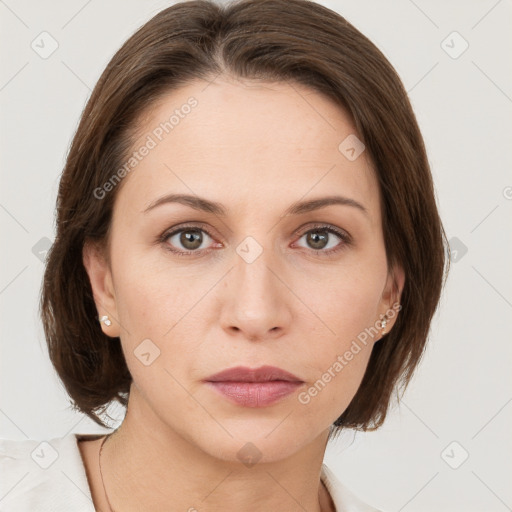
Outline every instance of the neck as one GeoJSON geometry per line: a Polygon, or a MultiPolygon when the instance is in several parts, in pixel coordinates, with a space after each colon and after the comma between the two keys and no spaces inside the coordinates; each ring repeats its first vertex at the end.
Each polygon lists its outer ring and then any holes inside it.
{"type": "Polygon", "coordinates": [[[238,459],[213,457],[188,441],[179,433],[167,428],[155,428],[149,419],[155,420],[131,395],[126,416],[121,426],[112,434],[104,445],[101,458],[104,488],[113,512],[149,511],[153,510],[170,511],[201,511],[250,510],[255,512],[273,510],[324,512],[334,510],[330,496],[320,480],[321,467],[327,441],[327,432],[302,449],[286,459],[272,462],[258,462],[253,465],[243,463],[238,459]]]}

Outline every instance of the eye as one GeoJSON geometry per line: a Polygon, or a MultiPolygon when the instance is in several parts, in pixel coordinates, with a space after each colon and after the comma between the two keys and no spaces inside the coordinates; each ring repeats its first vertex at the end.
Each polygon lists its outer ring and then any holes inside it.
{"type": "Polygon", "coordinates": [[[351,244],[351,238],[347,233],[332,226],[320,224],[315,226],[304,233],[299,240],[305,238],[306,248],[312,249],[317,253],[324,253],[327,255],[338,252],[351,244]],[[338,237],[338,243],[336,240],[338,237]],[[341,245],[339,242],[341,240],[341,245]]]}
{"type": "Polygon", "coordinates": [[[180,256],[187,256],[202,252],[207,248],[204,246],[208,244],[208,239],[212,240],[211,235],[204,229],[194,225],[195,226],[181,226],[180,228],[163,234],[160,239],[166,249],[180,256]]]}
{"type": "MultiPolygon", "coordinates": [[[[223,247],[220,243],[211,244],[213,238],[205,228],[197,225],[183,226],[183,225],[165,232],[157,239],[164,247],[167,250],[178,256],[194,256],[209,250],[208,247],[223,247]]],[[[312,250],[317,254],[324,256],[328,256],[346,248],[351,245],[352,240],[349,234],[342,230],[331,225],[317,224],[302,234],[299,240],[305,239],[306,244],[305,248],[312,250]]]]}

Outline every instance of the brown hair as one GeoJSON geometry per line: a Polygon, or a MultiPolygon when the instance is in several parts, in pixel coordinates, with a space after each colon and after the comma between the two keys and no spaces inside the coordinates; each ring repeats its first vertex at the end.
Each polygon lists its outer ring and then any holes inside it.
{"type": "Polygon", "coordinates": [[[376,170],[380,190],[383,230],[388,268],[398,263],[405,271],[405,283],[401,297],[401,311],[392,330],[374,346],[363,380],[353,400],[333,425],[336,434],[342,427],[373,431],[383,423],[395,389],[405,389],[423,353],[431,323],[442,289],[448,243],[436,206],[433,183],[422,136],[405,89],[393,67],[373,43],[337,13],[309,0],[244,0],[222,6],[207,0],[180,2],[158,13],[125,42],[108,64],[89,98],[70,148],[60,182],[57,201],[56,237],[48,256],[41,293],[40,311],[51,360],[76,408],[104,427],[101,416],[115,399],[126,407],[131,380],[118,337],[114,340],[101,332],[90,282],[81,258],[85,241],[102,243],[108,257],[109,229],[118,185],[100,201],[93,192],[109,180],[113,169],[119,169],[129,153],[140,116],[162,96],[196,78],[211,80],[221,73],[243,78],[295,82],[324,94],[349,111],[376,170]]]}

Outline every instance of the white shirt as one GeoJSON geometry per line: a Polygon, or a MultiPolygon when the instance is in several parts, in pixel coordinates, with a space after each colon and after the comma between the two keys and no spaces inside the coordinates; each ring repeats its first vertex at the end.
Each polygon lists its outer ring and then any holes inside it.
{"type": "MultiPolygon", "coordinates": [[[[94,438],[98,434],[84,434],[72,433],[63,437],[50,439],[49,441],[0,439],[0,511],[8,512],[95,512],[94,506],[83,462],[77,442],[77,437],[94,438]]],[[[321,474],[321,478],[330,493],[337,512],[381,512],[366,504],[340,483],[330,469],[323,463],[321,474]]]]}

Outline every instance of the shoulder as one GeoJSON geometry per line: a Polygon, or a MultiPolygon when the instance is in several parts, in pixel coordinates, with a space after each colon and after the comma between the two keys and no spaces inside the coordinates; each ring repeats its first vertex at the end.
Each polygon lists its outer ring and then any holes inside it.
{"type": "Polygon", "coordinates": [[[384,512],[364,502],[348,488],[338,480],[334,473],[324,463],[322,466],[321,479],[325,484],[331,496],[337,512],[384,512]]]}
{"type": "Polygon", "coordinates": [[[22,440],[0,439],[0,507],[3,512],[18,512],[36,510],[43,512],[49,511],[56,512],[74,510],[81,512],[95,512],[85,470],[76,439],[81,434],[68,434],[68,435],[47,440],[22,440]]]}

